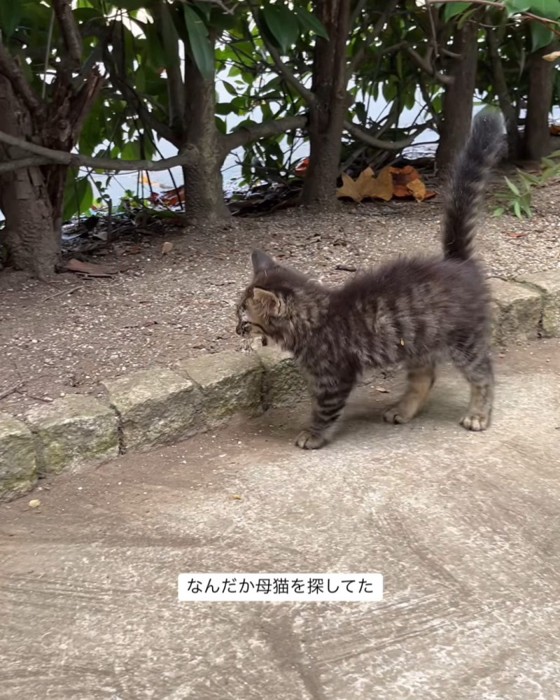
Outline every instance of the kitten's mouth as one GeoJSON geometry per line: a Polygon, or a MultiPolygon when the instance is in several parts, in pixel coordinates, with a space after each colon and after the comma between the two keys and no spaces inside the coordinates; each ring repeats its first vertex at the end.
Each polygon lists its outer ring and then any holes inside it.
{"type": "Polygon", "coordinates": [[[252,323],[248,321],[241,321],[237,326],[236,330],[237,334],[245,338],[249,338],[256,329],[261,335],[262,346],[266,346],[268,343],[264,330],[259,324],[252,323]]]}
{"type": "Polygon", "coordinates": [[[240,321],[237,326],[236,330],[237,334],[243,337],[248,337],[251,333],[252,324],[247,321],[240,321]]]}

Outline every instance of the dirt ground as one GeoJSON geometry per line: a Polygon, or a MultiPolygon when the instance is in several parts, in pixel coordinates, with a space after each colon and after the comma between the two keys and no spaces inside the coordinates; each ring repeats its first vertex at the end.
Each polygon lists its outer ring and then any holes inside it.
{"type": "MultiPolygon", "coordinates": [[[[189,230],[185,235],[177,229],[142,237],[140,241],[118,241],[102,256],[92,256],[91,261],[124,266],[126,270],[109,279],[82,279],[71,273],[59,274],[51,284],[41,283],[18,271],[0,271],[0,352],[2,359],[0,378],[0,410],[21,415],[28,407],[73,392],[100,392],[99,379],[114,377],[156,364],[172,368],[177,359],[242,347],[242,342],[235,334],[234,305],[250,274],[249,255],[257,246],[328,283],[342,283],[352,272],[336,270],[336,265],[364,268],[399,254],[438,252],[441,197],[419,204],[413,202],[380,204],[340,205],[338,212],[315,216],[297,208],[261,218],[238,218],[219,231],[189,230]],[[172,251],[162,256],[162,244],[172,242],[172,251]]],[[[560,184],[536,192],[534,217],[528,222],[507,216],[497,219],[488,216],[482,226],[477,244],[490,276],[511,276],[559,267],[560,263],[560,184]]]]}

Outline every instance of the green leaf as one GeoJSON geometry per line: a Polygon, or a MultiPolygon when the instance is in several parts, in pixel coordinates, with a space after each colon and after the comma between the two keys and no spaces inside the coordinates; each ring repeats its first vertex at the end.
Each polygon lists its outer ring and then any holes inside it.
{"type": "Polygon", "coordinates": [[[136,160],[140,159],[140,145],[138,141],[130,141],[126,143],[121,152],[121,158],[124,160],[136,160]]]}
{"type": "Polygon", "coordinates": [[[298,20],[294,12],[284,5],[274,4],[270,4],[261,9],[261,15],[263,20],[275,41],[283,53],[287,53],[288,49],[296,42],[299,36],[299,25],[298,20]]]}
{"type": "Polygon", "coordinates": [[[502,216],[504,214],[505,210],[503,207],[496,207],[493,212],[493,216],[498,217],[502,216]]]}
{"type": "Polygon", "coordinates": [[[517,196],[521,196],[521,194],[519,189],[506,175],[505,180],[506,182],[511,191],[517,196]]]}
{"type": "Polygon", "coordinates": [[[89,209],[93,202],[93,191],[88,176],[76,178],[76,170],[69,170],[65,190],[63,210],[63,221],[69,221],[74,215],[83,213],[89,209]]]}
{"type": "Polygon", "coordinates": [[[526,0],[506,0],[505,4],[508,16],[510,17],[515,14],[528,11],[531,7],[531,3],[526,0]]]}
{"type": "Polygon", "coordinates": [[[513,204],[513,210],[516,217],[521,218],[522,218],[521,211],[521,209],[519,201],[514,201],[513,204]]]}
{"type": "Polygon", "coordinates": [[[210,41],[207,28],[199,14],[193,9],[187,5],[183,6],[186,25],[192,57],[199,71],[205,79],[210,80],[214,75],[214,49],[210,41]]]}
{"type": "Polygon", "coordinates": [[[444,8],[443,17],[445,21],[448,21],[454,17],[462,13],[470,7],[471,3],[469,2],[459,2],[457,3],[447,3],[444,8]]]}
{"type": "Polygon", "coordinates": [[[23,10],[21,0],[17,2],[4,1],[0,3],[0,28],[4,36],[9,39],[18,27],[22,18],[23,10]]]}
{"type": "Polygon", "coordinates": [[[238,91],[233,84],[227,81],[223,80],[221,82],[223,86],[228,93],[234,97],[238,96],[238,91]]]}
{"type": "Polygon", "coordinates": [[[531,0],[529,9],[535,14],[550,19],[556,19],[560,17],[560,0],[531,0]]]}
{"type": "Polygon", "coordinates": [[[318,36],[327,40],[330,38],[324,26],[313,13],[304,8],[296,6],[292,9],[296,15],[300,25],[304,31],[310,31],[314,33],[318,36]]]}
{"type": "Polygon", "coordinates": [[[554,37],[553,32],[544,25],[537,22],[532,22],[530,26],[532,48],[530,49],[534,52],[549,45],[552,41],[554,37]]]}

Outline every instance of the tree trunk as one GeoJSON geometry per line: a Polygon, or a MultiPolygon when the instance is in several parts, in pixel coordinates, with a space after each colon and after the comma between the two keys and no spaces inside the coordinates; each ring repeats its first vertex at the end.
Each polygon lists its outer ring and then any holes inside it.
{"type": "Polygon", "coordinates": [[[187,217],[190,221],[201,221],[214,223],[229,217],[230,213],[224,201],[222,176],[221,170],[226,154],[222,144],[222,139],[215,122],[215,88],[214,79],[204,78],[192,60],[187,56],[185,64],[186,112],[185,116],[186,132],[186,143],[184,149],[190,156],[183,170],[185,181],[185,209],[187,217]]]}
{"type": "MultiPolygon", "coordinates": [[[[6,218],[5,238],[10,261],[16,268],[28,270],[42,279],[53,273],[60,256],[60,238],[64,193],[68,167],[53,164],[14,171],[0,176],[0,206],[6,218]]],[[[60,72],[55,81],[50,102],[43,104],[37,113],[31,113],[15,92],[9,80],[0,74],[0,129],[13,136],[37,143],[48,148],[71,151],[78,139],[85,119],[101,89],[103,81],[97,70],[92,70],[77,90],[73,85],[70,74],[60,72]]],[[[0,150],[0,160],[11,160],[30,155],[21,149],[1,145],[0,150]]]]}
{"type": "Polygon", "coordinates": [[[308,130],[310,142],[310,163],[304,182],[302,197],[304,204],[321,210],[334,206],[336,202],[336,184],[339,171],[342,135],[348,106],[346,67],[346,47],[349,24],[350,4],[349,0],[318,0],[317,4],[318,14],[329,35],[329,40],[317,38],[314,58],[312,91],[315,98],[310,106],[308,130]]]}
{"type": "Polygon", "coordinates": [[[461,58],[455,62],[451,71],[453,82],[446,86],[443,101],[443,111],[439,142],[436,155],[436,162],[439,171],[444,172],[453,164],[457,155],[468,137],[471,125],[476,76],[477,60],[477,39],[478,29],[475,23],[470,21],[460,29],[456,29],[452,48],[453,53],[460,54],[461,58]]]}
{"type": "Polygon", "coordinates": [[[549,114],[552,102],[554,69],[553,63],[543,60],[542,56],[555,50],[556,46],[550,45],[531,54],[528,61],[529,77],[529,85],[527,105],[527,114],[524,134],[523,151],[524,157],[529,160],[539,160],[551,152],[551,144],[549,124],[549,114]]]}
{"type": "MultiPolygon", "coordinates": [[[[53,272],[59,257],[60,243],[60,229],[54,226],[53,213],[46,182],[40,167],[26,169],[0,175],[0,207],[6,219],[6,226],[3,234],[8,251],[9,261],[16,269],[28,270],[38,277],[43,279],[53,272]]],[[[11,135],[21,138],[28,138],[32,133],[31,118],[28,112],[16,97],[8,80],[0,75],[0,129],[11,135]]],[[[3,145],[0,148],[0,160],[5,161],[30,155],[14,147],[3,145]]]]}

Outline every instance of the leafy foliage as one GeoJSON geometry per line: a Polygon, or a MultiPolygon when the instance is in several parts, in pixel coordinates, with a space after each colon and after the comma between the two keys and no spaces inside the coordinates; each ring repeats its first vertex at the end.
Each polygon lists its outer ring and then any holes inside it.
{"type": "Polygon", "coordinates": [[[535,189],[544,186],[560,179],[560,151],[556,151],[548,157],[541,159],[541,171],[537,174],[523,171],[518,168],[515,182],[508,177],[504,177],[507,189],[495,195],[500,204],[494,211],[494,216],[500,216],[507,212],[514,214],[517,218],[532,217],[532,197],[535,189]]]}

